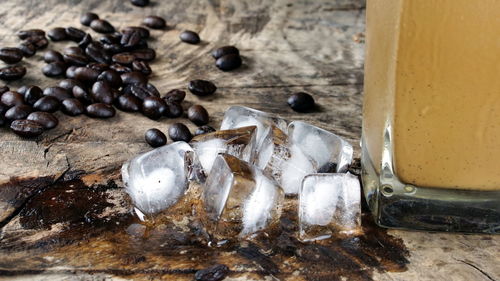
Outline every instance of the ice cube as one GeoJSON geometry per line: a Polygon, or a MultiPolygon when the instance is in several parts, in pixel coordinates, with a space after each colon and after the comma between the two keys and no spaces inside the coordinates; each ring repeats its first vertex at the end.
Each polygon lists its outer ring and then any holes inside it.
{"type": "Polygon", "coordinates": [[[216,158],[211,171],[204,185],[202,198],[206,215],[204,222],[208,231],[214,239],[220,240],[237,237],[244,238],[264,229],[268,229],[278,224],[284,197],[284,193],[277,183],[266,175],[257,167],[228,154],[219,154],[216,158]]]}
{"type": "MultiPolygon", "coordinates": [[[[193,157],[193,151],[190,145],[184,142],[176,142],[171,144],[160,147],[146,153],[140,155],[123,164],[121,172],[126,191],[130,196],[136,209],[136,212],[139,216],[142,212],[147,215],[156,213],[165,209],[173,205],[184,193],[188,185],[188,168],[185,164],[186,158],[193,157]]],[[[187,161],[192,163],[193,161],[187,161]]]]}
{"type": "Polygon", "coordinates": [[[228,130],[222,130],[196,136],[190,142],[204,171],[207,176],[210,172],[215,159],[219,153],[226,153],[232,155],[245,161],[252,162],[255,156],[255,148],[256,126],[248,126],[240,128],[228,130]]]}
{"type": "Polygon", "coordinates": [[[340,137],[330,132],[312,125],[299,121],[292,121],[288,127],[288,135],[291,143],[299,147],[302,152],[313,161],[318,168],[318,172],[345,172],[352,160],[353,153],[353,149],[351,145],[340,137]]]}
{"type": "Polygon", "coordinates": [[[354,234],[360,232],[361,222],[360,218],[361,212],[360,202],[361,198],[360,184],[357,177],[349,173],[331,173],[327,174],[312,174],[305,177],[299,194],[299,236],[302,241],[311,241],[329,238],[333,233],[350,234],[354,234]]]}

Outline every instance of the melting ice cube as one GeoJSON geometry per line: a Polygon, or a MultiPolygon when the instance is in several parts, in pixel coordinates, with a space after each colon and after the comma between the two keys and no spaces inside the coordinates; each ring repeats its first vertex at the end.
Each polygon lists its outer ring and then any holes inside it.
{"type": "Polygon", "coordinates": [[[351,145],[340,137],[330,132],[306,123],[299,121],[292,121],[288,127],[288,133],[291,143],[296,146],[308,157],[313,161],[318,168],[318,172],[345,172],[352,160],[353,153],[353,149],[351,145]]]}
{"type": "Polygon", "coordinates": [[[220,154],[216,159],[213,165],[212,170],[205,183],[202,197],[206,214],[205,223],[210,234],[216,239],[224,239],[236,237],[246,237],[256,232],[272,226],[278,223],[284,198],[284,193],[274,180],[268,177],[257,167],[228,154],[220,154]]]}
{"type": "Polygon", "coordinates": [[[195,151],[199,161],[206,174],[209,174],[215,159],[219,153],[226,153],[232,155],[245,161],[253,162],[255,151],[255,135],[256,126],[247,126],[242,128],[227,130],[222,130],[196,136],[192,139],[190,143],[195,151]]]}
{"type": "Polygon", "coordinates": [[[306,241],[319,240],[328,238],[334,233],[352,234],[359,231],[361,222],[360,219],[361,212],[360,203],[361,197],[360,184],[357,177],[349,173],[333,173],[329,174],[312,174],[305,177],[299,194],[299,221],[300,239],[306,241]]]}
{"type": "Polygon", "coordinates": [[[125,185],[125,189],[132,199],[134,205],[139,210],[137,213],[153,214],[168,208],[174,204],[184,193],[188,185],[188,168],[185,164],[185,158],[192,157],[192,150],[191,146],[184,142],[175,142],[140,155],[125,163],[122,167],[122,178],[125,185]]]}

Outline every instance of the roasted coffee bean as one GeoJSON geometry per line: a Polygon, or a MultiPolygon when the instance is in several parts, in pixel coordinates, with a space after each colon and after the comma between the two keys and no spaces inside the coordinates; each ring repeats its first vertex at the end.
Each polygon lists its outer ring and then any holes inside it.
{"type": "Polygon", "coordinates": [[[146,88],[149,92],[151,96],[161,97],[160,96],[160,94],[156,87],[153,84],[149,83],[147,85],[146,83],[146,88]]]}
{"type": "Polygon", "coordinates": [[[5,105],[9,107],[14,107],[12,106],[20,105],[24,103],[24,99],[23,95],[15,91],[8,91],[4,93],[3,93],[0,98],[0,102],[5,105]]]}
{"type": "Polygon", "coordinates": [[[4,117],[9,120],[14,120],[25,119],[33,110],[31,106],[25,104],[21,104],[10,108],[10,109],[5,112],[4,117]]]}
{"type": "Polygon", "coordinates": [[[134,6],[144,7],[148,5],[149,4],[149,0],[130,0],[131,4],[136,5],[134,6]]]}
{"type": "Polygon", "coordinates": [[[44,96],[51,96],[56,98],[57,99],[61,102],[66,99],[71,98],[72,98],[72,96],[68,90],[64,88],[56,86],[52,87],[49,87],[44,89],[43,92],[44,96]]]}
{"type": "Polygon", "coordinates": [[[122,80],[120,74],[117,74],[119,73],[115,71],[110,69],[111,70],[106,70],[101,73],[97,78],[97,80],[102,81],[104,81],[108,82],[111,87],[117,89],[122,86],[122,80]]]}
{"type": "Polygon", "coordinates": [[[133,70],[141,73],[145,75],[149,75],[153,72],[152,71],[149,65],[146,61],[136,60],[135,59],[132,63],[132,66],[133,70]]]}
{"type": "Polygon", "coordinates": [[[118,43],[116,44],[103,44],[103,47],[106,53],[113,55],[113,54],[120,53],[126,51],[126,48],[121,45],[118,43]]]}
{"type": "Polygon", "coordinates": [[[126,52],[122,53],[119,53],[112,56],[112,60],[114,63],[118,63],[124,65],[128,65],[132,63],[134,61],[135,57],[132,53],[126,52]]]}
{"type": "Polygon", "coordinates": [[[92,101],[92,96],[89,90],[84,86],[79,85],[75,85],[72,89],[73,96],[81,101],[85,103],[91,103],[92,101]]]}
{"type": "Polygon", "coordinates": [[[112,64],[111,66],[110,64],[110,69],[115,71],[120,74],[129,73],[127,72],[132,72],[132,69],[128,67],[118,64],[112,64]]]}
{"type": "Polygon", "coordinates": [[[145,134],[145,141],[152,147],[159,147],[164,145],[167,143],[167,139],[166,135],[159,130],[155,128],[151,128],[153,129],[148,129],[145,134]]]}
{"type": "Polygon", "coordinates": [[[92,37],[88,32],[82,39],[82,40],[78,42],[78,47],[82,49],[85,49],[91,42],[92,44],[92,37]]]}
{"type": "Polygon", "coordinates": [[[16,80],[22,78],[26,73],[26,68],[23,66],[7,66],[9,67],[0,68],[0,78],[1,80],[10,81],[16,80]]]}
{"type": "Polygon", "coordinates": [[[150,61],[155,59],[156,57],[156,53],[153,49],[149,48],[145,48],[147,49],[140,49],[132,51],[132,53],[135,57],[137,59],[146,61],[150,61]]]}
{"type": "Polygon", "coordinates": [[[143,24],[148,27],[154,29],[162,29],[166,27],[166,21],[162,17],[156,16],[148,16],[143,20],[143,24]]]}
{"type": "Polygon", "coordinates": [[[34,105],[39,99],[43,97],[43,92],[41,88],[37,86],[28,86],[24,94],[24,102],[29,105],[34,105]]]}
{"type": "Polygon", "coordinates": [[[136,112],[142,109],[142,101],[136,97],[130,94],[125,94],[120,96],[119,96],[116,101],[116,105],[120,110],[128,112],[136,112]]]}
{"type": "Polygon", "coordinates": [[[100,73],[96,70],[86,67],[79,67],[75,69],[75,73],[74,78],[75,79],[84,83],[92,83],[96,81],[100,73]]]}
{"type": "Polygon", "coordinates": [[[13,64],[18,62],[22,60],[23,56],[23,52],[18,48],[14,48],[6,47],[4,48],[0,48],[0,60],[8,64],[13,64]]]}
{"type": "Polygon", "coordinates": [[[97,71],[100,73],[109,69],[109,65],[104,63],[100,63],[95,62],[87,64],[87,68],[88,67],[97,71]]]}
{"type": "Polygon", "coordinates": [[[27,120],[35,121],[37,123],[43,126],[44,129],[47,130],[54,128],[58,125],[58,120],[53,114],[46,112],[36,111],[38,112],[34,112],[30,113],[27,117],[27,120]]]}
{"type": "Polygon", "coordinates": [[[198,126],[207,124],[209,121],[209,115],[207,111],[203,106],[199,105],[194,105],[190,107],[189,106],[187,113],[188,119],[198,126]]]}
{"type": "Polygon", "coordinates": [[[17,89],[17,92],[24,96],[24,94],[28,88],[28,87],[24,85],[20,87],[17,89]]]}
{"type": "Polygon", "coordinates": [[[35,45],[31,44],[32,43],[22,42],[18,47],[22,52],[24,57],[30,57],[36,54],[36,49],[35,45]]]}
{"type": "Polygon", "coordinates": [[[157,93],[152,89],[147,87],[147,85],[141,84],[130,84],[125,88],[124,89],[124,93],[132,94],[133,95],[142,100],[143,100],[148,97],[153,96],[158,97],[157,93]]]}
{"type": "Polygon", "coordinates": [[[34,121],[30,120],[16,120],[11,123],[10,127],[13,132],[18,135],[22,137],[32,138],[40,135],[43,133],[44,129],[42,125],[34,121]]]}
{"type": "Polygon", "coordinates": [[[98,118],[109,118],[114,116],[116,112],[113,106],[107,104],[101,103],[93,103],[95,104],[88,105],[86,108],[87,115],[91,117],[98,118]]]}
{"type": "Polygon", "coordinates": [[[172,101],[166,100],[164,99],[167,109],[164,114],[168,117],[170,118],[174,118],[181,117],[183,113],[183,108],[180,103],[172,101]]]}
{"type": "Polygon", "coordinates": [[[102,33],[111,33],[115,32],[115,28],[107,21],[103,19],[96,19],[91,22],[90,26],[95,32],[102,33]]]}
{"type": "Polygon", "coordinates": [[[31,29],[27,30],[21,30],[16,33],[18,37],[22,40],[26,39],[30,37],[34,37],[45,36],[45,31],[44,31],[40,29],[31,29]]]}
{"type": "Polygon", "coordinates": [[[111,34],[105,34],[100,37],[98,39],[100,43],[105,44],[116,44],[120,43],[121,35],[122,37],[121,33],[113,33],[111,34]]]}
{"type": "Polygon", "coordinates": [[[121,79],[122,77],[123,84],[147,84],[148,82],[148,78],[143,74],[139,72],[135,71],[131,72],[121,74],[121,79]]]}
{"type": "Polygon", "coordinates": [[[168,92],[167,92],[164,98],[166,100],[179,103],[183,101],[185,97],[186,93],[187,92],[178,89],[174,89],[168,92]]]}
{"type": "Polygon", "coordinates": [[[135,47],[139,46],[141,41],[142,37],[139,31],[132,31],[123,34],[121,39],[120,42],[121,45],[128,48],[135,47]]]}
{"type": "Polygon", "coordinates": [[[88,62],[88,58],[84,55],[74,54],[64,54],[63,56],[66,63],[73,65],[81,66],[85,66],[88,62]]]}
{"type": "Polygon", "coordinates": [[[207,125],[203,125],[203,126],[198,127],[195,132],[194,135],[195,136],[204,134],[213,132],[217,131],[212,127],[207,125]]]}
{"type": "Polygon", "coordinates": [[[46,37],[44,36],[32,36],[34,37],[29,37],[24,40],[23,43],[29,44],[33,44],[37,50],[39,49],[43,49],[48,46],[48,42],[49,43],[46,37]]]}
{"type": "Polygon", "coordinates": [[[212,82],[204,80],[193,80],[189,82],[188,87],[188,88],[192,94],[199,96],[205,96],[213,94],[216,90],[217,89],[215,85],[212,82]]]}
{"type": "Polygon", "coordinates": [[[38,111],[50,112],[52,113],[58,110],[60,105],[60,101],[56,98],[51,96],[44,96],[34,103],[33,108],[38,111]]]}
{"type": "Polygon", "coordinates": [[[144,98],[142,106],[142,113],[149,118],[155,120],[159,119],[166,112],[167,108],[165,103],[161,98],[153,96],[149,96],[145,98],[144,98]]]}
{"type": "Polygon", "coordinates": [[[168,133],[170,138],[174,141],[183,141],[188,142],[192,139],[192,135],[188,128],[188,127],[181,123],[173,123],[169,128],[168,133]]]}
{"type": "Polygon", "coordinates": [[[63,50],[63,54],[74,55],[85,55],[84,50],[81,49],[81,48],[74,46],[69,46],[71,47],[67,47],[63,50]]]}
{"type": "Polygon", "coordinates": [[[64,60],[63,56],[60,52],[52,50],[49,50],[44,53],[44,60],[46,63],[59,62],[64,62],[64,60]]]}
{"type": "Polygon", "coordinates": [[[64,75],[66,71],[67,67],[66,63],[64,62],[51,62],[53,63],[46,64],[46,65],[42,67],[42,72],[45,76],[50,77],[55,77],[64,75]]]}
{"type": "Polygon", "coordinates": [[[114,99],[114,94],[112,90],[112,88],[108,82],[104,81],[98,81],[93,84],[91,91],[91,95],[94,102],[99,103],[112,104],[114,99]]]}
{"type": "Polygon", "coordinates": [[[287,102],[290,107],[295,111],[300,112],[307,112],[313,110],[315,106],[315,102],[313,98],[310,94],[302,92],[298,92],[298,93],[293,94],[288,98],[287,102]]]}
{"type": "Polygon", "coordinates": [[[74,86],[82,86],[83,88],[83,83],[74,79],[62,79],[58,84],[58,86],[66,89],[69,91],[71,91],[72,90],[74,86]]]}
{"type": "Polygon", "coordinates": [[[94,20],[99,19],[99,17],[97,14],[89,12],[85,12],[87,13],[82,14],[80,18],[80,23],[85,26],[90,26],[91,22],[94,20]]]}
{"type": "Polygon", "coordinates": [[[200,42],[200,38],[198,34],[196,32],[188,30],[186,30],[182,32],[181,33],[179,36],[180,40],[187,43],[192,44],[197,44],[200,42]]]}
{"type": "Polygon", "coordinates": [[[212,51],[212,54],[213,58],[217,60],[218,59],[223,56],[231,54],[234,54],[239,55],[239,51],[236,47],[232,46],[223,46],[212,51]]]}
{"type": "Polygon", "coordinates": [[[200,270],[198,270],[195,274],[195,280],[198,281],[218,281],[222,280],[226,277],[229,272],[229,268],[225,265],[221,264],[219,264],[200,270]]]}
{"type": "Polygon", "coordinates": [[[77,67],[78,66],[69,66],[66,70],[66,77],[72,79],[74,79],[75,75],[75,71],[77,67]]]}
{"type": "Polygon", "coordinates": [[[60,27],[56,27],[48,31],[47,36],[53,41],[61,41],[66,40],[68,39],[65,28],[60,27]]]}
{"type": "Polygon", "coordinates": [[[221,57],[216,60],[216,65],[220,70],[227,71],[233,70],[240,67],[242,63],[241,57],[239,55],[235,54],[228,54],[230,55],[225,55],[221,57]]]}
{"type": "Polygon", "coordinates": [[[108,64],[111,60],[109,55],[106,52],[101,44],[96,42],[92,42],[92,43],[88,45],[85,49],[85,52],[89,58],[96,62],[103,64],[108,64]]]}
{"type": "Polygon", "coordinates": [[[73,98],[71,98],[63,101],[61,110],[66,114],[71,116],[75,116],[83,114],[85,112],[85,108],[83,104],[77,99],[73,98]]]}
{"type": "Polygon", "coordinates": [[[74,27],[69,27],[65,28],[65,31],[68,39],[73,41],[76,42],[80,42],[86,34],[87,33],[82,30],[74,27]]]}
{"type": "Polygon", "coordinates": [[[139,26],[128,26],[123,29],[122,30],[122,34],[124,34],[134,32],[139,32],[139,35],[142,37],[140,38],[146,39],[150,37],[150,31],[146,28],[139,26]]]}

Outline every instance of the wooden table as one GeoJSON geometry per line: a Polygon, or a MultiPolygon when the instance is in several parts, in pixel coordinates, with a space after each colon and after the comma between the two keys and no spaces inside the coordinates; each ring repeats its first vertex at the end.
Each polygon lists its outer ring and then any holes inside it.
{"type": "MultiPolygon", "coordinates": [[[[225,280],[500,280],[500,236],[450,234],[386,230],[374,226],[367,214],[364,218],[364,235],[314,244],[302,244],[295,239],[296,221],[293,210],[294,202],[290,200],[281,224],[282,234],[271,241],[241,242],[218,249],[208,248],[195,233],[199,229],[184,206],[178,206],[152,224],[142,225],[130,213],[130,202],[122,187],[119,170],[122,163],[136,154],[150,149],[143,139],[145,129],[155,127],[165,131],[174,120],[151,121],[141,115],[120,112],[110,120],[97,120],[82,116],[72,118],[57,112],[61,124],[35,141],[21,139],[4,128],[0,128],[0,275],[2,280],[118,280],[137,279],[192,280],[195,271],[217,263],[227,264],[231,271],[225,280]]],[[[218,128],[225,109],[232,105],[243,105],[279,114],[289,120],[303,120],[337,133],[351,142],[358,159],[361,121],[365,4],[363,0],[275,1],[204,1],[198,0],[156,1],[147,8],[134,7],[124,0],[97,1],[54,0],[38,1],[4,1],[0,6],[0,38],[2,46],[15,46],[19,42],[14,32],[21,29],[66,26],[82,27],[78,19],[81,12],[94,11],[117,26],[138,25],[143,17],[152,14],[166,17],[169,30],[153,30],[151,43],[159,54],[152,66],[154,73],[150,80],[164,93],[173,88],[185,88],[189,80],[200,78],[214,81],[219,88],[214,96],[201,99],[189,94],[186,101],[204,105],[211,114],[211,125],[218,128]],[[209,53],[213,48],[228,44],[236,45],[241,51],[244,63],[240,70],[225,73],[217,70],[209,53]],[[314,95],[320,107],[315,113],[295,114],[286,104],[287,95],[303,90],[314,95]],[[178,33],[186,28],[198,31],[203,41],[199,46],[179,42],[178,33]]],[[[44,87],[57,84],[57,80],[44,77],[41,73],[43,50],[22,62],[29,70],[24,79],[7,84],[12,88],[32,84],[44,87]]],[[[73,42],[50,43],[48,49],[61,50],[73,42]]],[[[193,130],[193,124],[181,118],[193,130]]]]}

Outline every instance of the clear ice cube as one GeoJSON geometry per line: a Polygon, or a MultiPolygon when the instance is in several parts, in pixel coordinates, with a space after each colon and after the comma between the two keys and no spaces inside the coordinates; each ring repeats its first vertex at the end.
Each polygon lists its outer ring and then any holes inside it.
{"type": "Polygon", "coordinates": [[[278,224],[285,194],[275,181],[267,176],[257,167],[228,154],[220,154],[216,158],[211,171],[204,185],[202,198],[205,212],[205,224],[208,231],[215,240],[222,240],[236,237],[244,238],[264,229],[268,230],[278,224]]]}
{"type": "Polygon", "coordinates": [[[348,234],[354,234],[359,232],[361,227],[361,209],[360,205],[361,195],[360,184],[357,177],[349,173],[327,173],[322,174],[312,174],[305,177],[299,194],[299,235],[301,240],[306,241],[311,241],[329,238],[333,233],[348,234]]]}
{"type": "Polygon", "coordinates": [[[210,173],[213,164],[216,158],[219,153],[226,153],[232,155],[245,161],[252,162],[255,156],[256,126],[249,126],[235,129],[217,131],[196,136],[190,142],[206,175],[210,173]]]}
{"type": "Polygon", "coordinates": [[[288,127],[288,135],[291,143],[296,146],[310,159],[315,162],[315,166],[319,168],[317,172],[337,172],[339,173],[347,171],[348,165],[351,163],[353,155],[353,149],[351,145],[340,137],[332,133],[325,130],[301,121],[292,121],[288,127]]]}
{"type": "MultiPolygon", "coordinates": [[[[184,142],[177,142],[160,147],[140,155],[123,164],[121,172],[126,191],[130,196],[136,209],[137,215],[146,214],[153,214],[166,209],[176,203],[179,198],[183,195],[188,186],[188,174],[189,170],[185,163],[186,159],[193,157],[193,150],[190,145],[184,142]]],[[[192,163],[194,161],[190,160],[186,162],[192,163]]]]}

